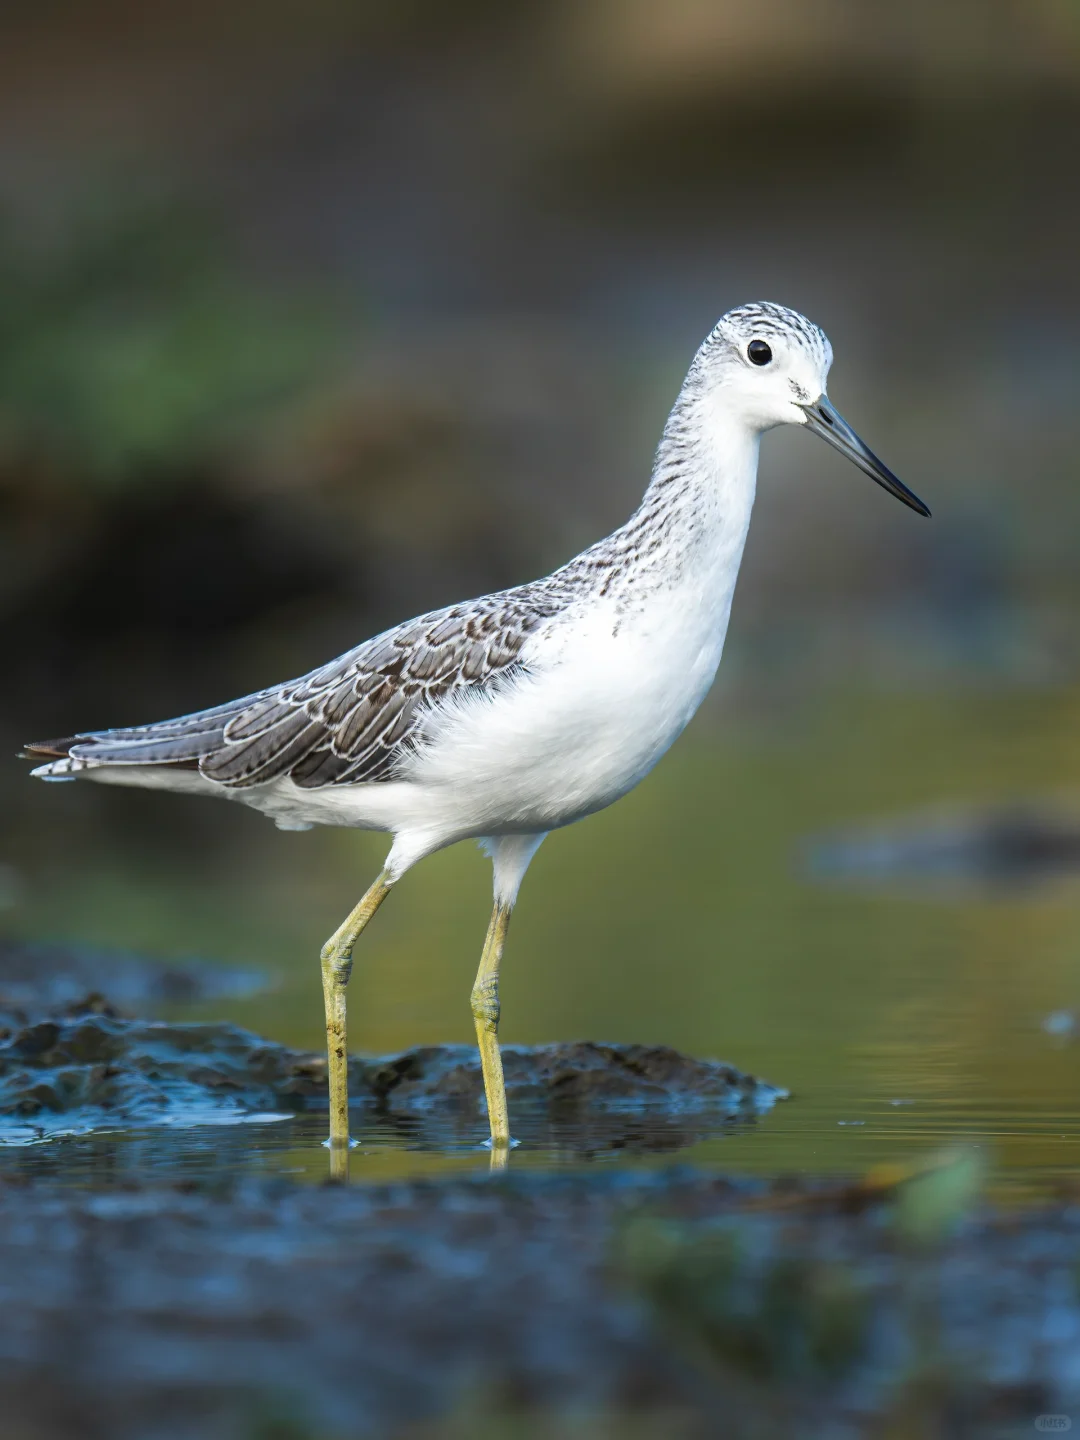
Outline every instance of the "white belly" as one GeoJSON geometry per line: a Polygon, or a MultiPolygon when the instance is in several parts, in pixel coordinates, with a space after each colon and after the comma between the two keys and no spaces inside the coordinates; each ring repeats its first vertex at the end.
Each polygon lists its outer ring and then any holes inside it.
{"type": "Polygon", "coordinates": [[[685,727],[712,682],[722,649],[723,630],[703,616],[699,624],[672,626],[652,608],[646,625],[640,616],[628,623],[612,610],[590,616],[590,623],[542,643],[528,673],[489,699],[466,693],[442,714],[432,729],[430,742],[410,765],[410,778],[433,808],[453,810],[473,834],[550,830],[602,808],[626,793],[648,773],[685,727]]]}

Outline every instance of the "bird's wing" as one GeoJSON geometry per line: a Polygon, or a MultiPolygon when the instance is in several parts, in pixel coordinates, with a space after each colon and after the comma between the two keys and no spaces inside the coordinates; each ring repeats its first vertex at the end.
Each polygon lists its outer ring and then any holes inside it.
{"type": "Polygon", "coordinates": [[[523,591],[511,591],[435,612],[393,628],[305,676],[213,709],[147,726],[81,734],[68,740],[28,745],[27,751],[113,765],[195,765],[208,780],[230,787],[246,787],[287,776],[304,789],[392,778],[399,760],[413,748],[426,710],[453,690],[491,686],[518,665],[526,638],[558,604],[524,603],[523,591]]]}

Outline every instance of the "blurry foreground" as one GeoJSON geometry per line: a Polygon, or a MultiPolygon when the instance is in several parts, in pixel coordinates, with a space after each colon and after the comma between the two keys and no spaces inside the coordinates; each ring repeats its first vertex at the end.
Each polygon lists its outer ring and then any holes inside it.
{"type": "Polygon", "coordinates": [[[1040,1417],[1066,1414],[1080,1403],[1076,1208],[1061,1207],[1012,1219],[968,1213],[978,1195],[979,1159],[959,1151],[920,1171],[872,1176],[847,1186],[743,1185],[690,1173],[617,1178],[551,1177],[314,1190],[268,1185],[152,1190],[130,1187],[93,1197],[41,1183],[0,1193],[0,1242],[6,1302],[0,1328],[8,1432],[54,1440],[192,1435],[267,1440],[392,1436],[417,1440],[663,1440],[798,1434],[989,1439],[1029,1434],[1040,1417]]]}

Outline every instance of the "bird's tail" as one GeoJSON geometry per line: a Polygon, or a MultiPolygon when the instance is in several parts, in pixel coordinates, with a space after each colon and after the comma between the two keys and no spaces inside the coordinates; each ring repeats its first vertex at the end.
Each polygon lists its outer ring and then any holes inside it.
{"type": "Polygon", "coordinates": [[[40,757],[48,757],[48,763],[38,765],[30,772],[34,777],[46,780],[67,780],[74,779],[78,769],[84,768],[85,762],[79,762],[72,759],[69,754],[71,746],[75,743],[75,736],[64,739],[27,743],[23,749],[19,758],[34,760],[40,757]]]}

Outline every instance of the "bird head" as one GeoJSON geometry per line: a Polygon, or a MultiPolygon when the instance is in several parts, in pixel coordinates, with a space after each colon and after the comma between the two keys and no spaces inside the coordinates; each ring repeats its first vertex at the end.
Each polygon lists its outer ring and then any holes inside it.
{"type": "Polygon", "coordinates": [[[832,347],[824,331],[796,311],[768,302],[755,302],[730,310],[720,320],[700,351],[701,379],[723,397],[725,408],[736,413],[753,430],[761,432],[783,424],[801,425],[823,438],[871,478],[919,514],[929,516],[929,509],[882,463],[832,405],[825,390],[833,356],[832,347]]]}

